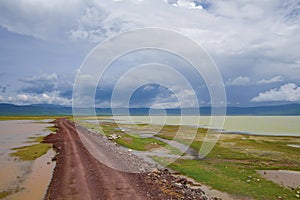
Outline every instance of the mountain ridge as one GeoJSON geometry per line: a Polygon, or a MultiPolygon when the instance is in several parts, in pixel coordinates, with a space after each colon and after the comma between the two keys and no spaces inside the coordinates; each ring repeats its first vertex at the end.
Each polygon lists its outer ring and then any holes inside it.
{"type": "MultiPolygon", "coordinates": [[[[34,115],[32,116],[47,115],[56,115],[60,116],[67,115],[72,115],[72,107],[60,105],[50,104],[42,104],[22,105],[18,105],[6,103],[0,103],[0,116],[27,116],[34,115]]],[[[241,107],[231,107],[229,105],[226,109],[226,114],[234,116],[241,115],[274,115],[289,115],[296,116],[300,115],[300,104],[294,103],[292,104],[288,104],[272,106],[241,107]]],[[[212,109],[209,105],[205,107],[195,108],[172,108],[164,110],[160,109],[151,109],[146,107],[142,108],[129,108],[130,115],[148,115],[150,111],[152,115],[161,115],[166,113],[169,115],[198,115],[200,112],[200,115],[210,115],[212,109]]],[[[112,108],[95,108],[97,115],[112,115],[112,108]]],[[[84,115],[91,115],[94,108],[76,108],[77,114],[84,115]]],[[[128,112],[128,108],[115,108],[113,110],[115,115],[126,115],[128,112]]],[[[214,109],[215,113],[220,115],[223,114],[223,108],[219,107],[214,109]]]]}

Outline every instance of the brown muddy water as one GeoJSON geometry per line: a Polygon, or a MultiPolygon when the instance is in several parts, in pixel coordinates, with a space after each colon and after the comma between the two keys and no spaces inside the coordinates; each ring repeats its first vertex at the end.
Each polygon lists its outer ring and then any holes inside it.
{"type": "Polygon", "coordinates": [[[33,161],[21,161],[14,157],[8,155],[14,151],[11,148],[29,145],[27,142],[29,137],[34,137],[48,135],[50,132],[44,129],[50,124],[42,123],[36,123],[36,121],[15,120],[13,121],[0,121],[0,192],[10,192],[11,194],[4,199],[11,199],[18,200],[25,199],[38,200],[43,199],[51,179],[53,170],[56,164],[50,161],[55,154],[53,150],[49,150],[45,155],[33,161]]]}

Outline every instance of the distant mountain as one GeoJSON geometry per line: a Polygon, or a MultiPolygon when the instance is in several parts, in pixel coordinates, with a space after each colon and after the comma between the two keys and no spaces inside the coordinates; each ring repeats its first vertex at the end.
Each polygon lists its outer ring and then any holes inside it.
{"type": "Polygon", "coordinates": [[[52,115],[50,116],[57,115],[61,116],[64,115],[72,115],[72,108],[70,107],[66,107],[48,104],[43,104],[25,105],[21,106],[10,104],[0,104],[0,116],[34,116],[45,115],[43,116],[52,115]]]}
{"type": "Polygon", "coordinates": [[[296,104],[290,104],[273,106],[269,106],[249,107],[228,107],[227,110],[227,114],[230,115],[300,115],[300,104],[298,104],[294,103],[296,104]]]}
{"type": "MultiPolygon", "coordinates": [[[[45,115],[53,116],[72,115],[72,109],[73,108],[59,105],[45,104],[22,105],[22,106],[11,104],[2,103],[0,106],[0,116],[34,116],[45,115]]],[[[202,115],[211,115],[211,107],[202,107],[198,110],[194,108],[172,109],[165,109],[167,110],[144,108],[131,108],[128,110],[127,108],[118,108],[113,110],[113,112],[111,108],[96,108],[97,115],[112,115],[112,113],[115,115],[127,115],[129,111],[129,114],[138,116],[147,115],[151,112],[151,115],[160,115],[164,114],[171,115],[198,115],[197,111],[202,115]]],[[[226,107],[227,115],[300,115],[300,104],[288,104],[286,105],[269,106],[249,107],[226,107]]],[[[92,108],[76,108],[77,114],[86,115],[91,115],[95,109],[92,108]]],[[[215,110],[217,114],[222,114],[222,108],[216,108],[215,110]]]]}
{"type": "Polygon", "coordinates": [[[53,104],[31,104],[30,106],[34,107],[47,108],[61,108],[65,107],[65,106],[53,104]]]}

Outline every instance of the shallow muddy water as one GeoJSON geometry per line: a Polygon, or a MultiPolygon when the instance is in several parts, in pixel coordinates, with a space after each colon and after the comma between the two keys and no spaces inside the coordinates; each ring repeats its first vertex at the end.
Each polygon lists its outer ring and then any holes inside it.
{"type": "Polygon", "coordinates": [[[28,137],[35,137],[49,134],[49,131],[44,129],[50,124],[40,123],[35,123],[34,121],[18,120],[12,121],[0,121],[0,192],[6,191],[13,193],[5,199],[43,199],[47,188],[52,176],[52,172],[55,164],[51,162],[51,158],[55,155],[53,151],[48,151],[48,153],[34,161],[20,161],[18,158],[12,157],[8,154],[14,152],[11,148],[29,145],[33,143],[25,143],[28,141],[28,137]],[[50,165],[46,163],[50,161],[50,165]]]}

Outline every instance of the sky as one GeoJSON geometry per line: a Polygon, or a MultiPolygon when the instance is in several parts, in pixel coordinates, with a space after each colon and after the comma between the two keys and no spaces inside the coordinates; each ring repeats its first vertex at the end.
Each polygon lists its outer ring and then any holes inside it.
{"type": "MultiPolygon", "coordinates": [[[[192,40],[205,50],[220,72],[226,92],[226,105],[231,106],[248,106],[271,105],[287,103],[300,103],[300,2],[296,0],[272,0],[268,1],[244,0],[225,1],[221,0],[92,0],[85,1],[74,0],[1,0],[0,5],[0,102],[20,105],[45,103],[71,106],[74,83],[82,65],[91,51],[98,45],[125,32],[143,28],[153,27],[174,31],[192,40]]],[[[176,74],[162,72],[154,66],[148,65],[147,73],[141,76],[153,81],[147,84],[136,85],[136,89],[129,100],[125,100],[120,96],[116,105],[120,107],[161,107],[170,108],[179,106],[178,100],[184,108],[196,106],[191,97],[195,92],[199,106],[207,106],[211,104],[211,100],[207,85],[203,77],[196,76],[191,66],[181,58],[160,50],[141,50],[122,57],[115,61],[103,76],[97,86],[95,95],[91,97],[82,96],[83,101],[87,98],[95,98],[96,107],[110,107],[114,86],[124,75],[129,70],[138,65],[153,63],[160,63],[174,68],[189,81],[191,87],[178,83],[178,78],[176,74]],[[165,80],[168,85],[162,85],[155,82],[153,77],[159,77],[165,80]]],[[[129,76],[122,81],[122,90],[125,95],[128,85],[141,84],[135,76],[129,76]]],[[[89,82],[96,80],[87,80],[83,88],[90,88],[89,82]]],[[[184,48],[184,44],[174,41],[174,45],[184,48]]]]}

